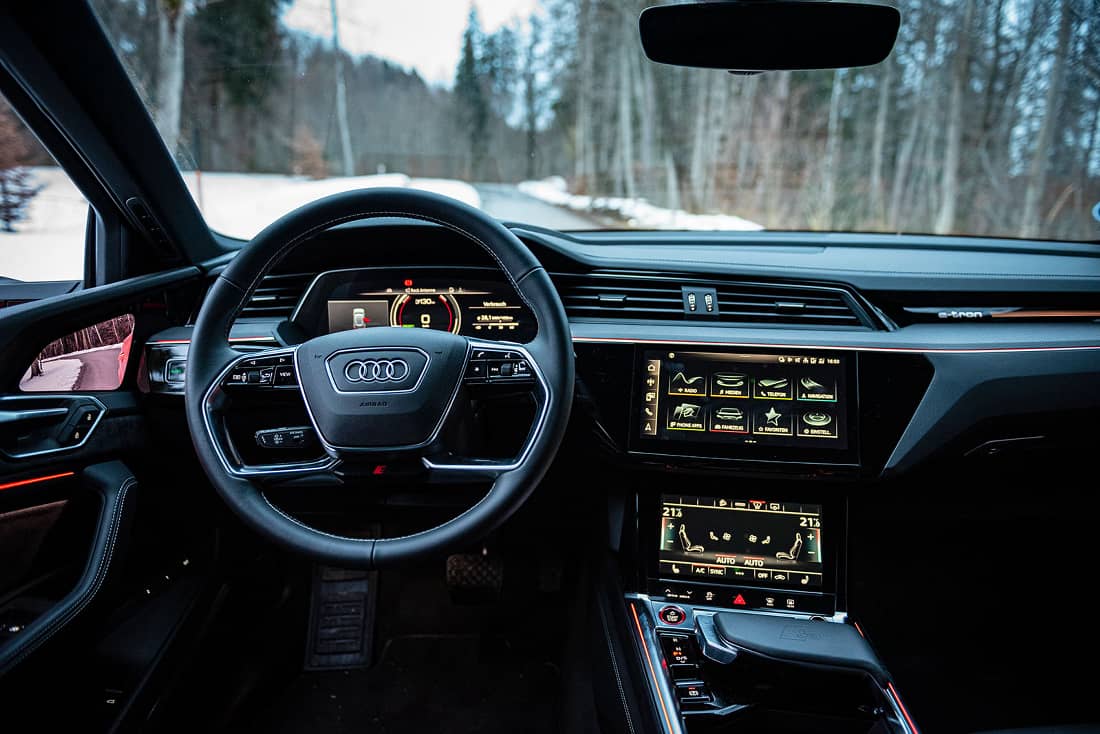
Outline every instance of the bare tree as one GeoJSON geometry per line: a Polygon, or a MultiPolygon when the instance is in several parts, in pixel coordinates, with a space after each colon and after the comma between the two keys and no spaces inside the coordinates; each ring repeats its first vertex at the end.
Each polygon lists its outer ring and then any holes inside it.
{"type": "Polygon", "coordinates": [[[1070,0],[1061,0],[1056,48],[1053,55],[1044,104],[1042,120],[1032,156],[1024,199],[1020,236],[1026,238],[1038,237],[1041,218],[1040,208],[1046,187],[1048,166],[1058,113],[1058,108],[1066,71],[1068,51],[1072,27],[1070,0]]]}
{"type": "Polygon", "coordinates": [[[353,177],[355,170],[348,116],[346,82],[344,72],[344,61],[339,34],[339,22],[337,6],[337,0],[330,0],[330,4],[332,28],[332,43],[334,55],[335,83],[336,116],[339,129],[343,175],[353,177]]]}
{"type": "Polygon", "coordinates": [[[838,170],[840,165],[841,123],[841,107],[844,95],[845,69],[835,69],[833,76],[827,127],[826,150],[823,164],[822,187],[822,198],[819,217],[820,227],[826,230],[833,228],[838,170]]]}
{"type": "Polygon", "coordinates": [[[970,43],[974,4],[974,0],[964,0],[953,69],[948,110],[944,161],[938,214],[934,228],[936,234],[948,234],[954,231],[959,192],[959,170],[961,162],[965,87],[970,78],[970,43]]]}
{"type": "Polygon", "coordinates": [[[155,91],[154,120],[170,153],[176,154],[179,142],[181,121],[182,98],[184,83],[184,31],[187,12],[185,0],[159,0],[154,4],[156,9],[159,53],[155,91]]]}

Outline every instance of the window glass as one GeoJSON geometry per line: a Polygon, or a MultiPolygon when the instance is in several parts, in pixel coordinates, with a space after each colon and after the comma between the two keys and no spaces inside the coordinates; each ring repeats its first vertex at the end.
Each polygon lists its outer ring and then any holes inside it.
{"type": "Polygon", "coordinates": [[[85,232],[89,204],[66,174],[36,140],[4,98],[0,95],[0,286],[15,281],[77,281],[83,278],[85,251],[85,232]]]}
{"type": "Polygon", "coordinates": [[[503,220],[563,229],[793,230],[964,235],[1094,241],[1100,239],[1100,40],[1097,0],[894,0],[903,17],[897,44],[885,63],[863,68],[747,75],[651,63],[639,39],[638,13],[661,0],[239,0],[235,1],[91,0],[209,226],[224,234],[247,239],[298,205],[335,192],[377,186],[426,189],[459,199],[503,220]]]}

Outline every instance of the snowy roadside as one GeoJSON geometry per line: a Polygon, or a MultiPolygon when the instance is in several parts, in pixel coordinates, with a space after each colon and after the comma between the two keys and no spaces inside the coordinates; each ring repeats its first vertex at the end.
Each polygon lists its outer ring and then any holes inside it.
{"type": "Polygon", "coordinates": [[[15,223],[16,233],[0,233],[0,276],[25,281],[77,280],[83,279],[84,253],[84,237],[88,208],[87,201],[62,170],[55,167],[31,167],[33,185],[42,187],[40,191],[29,203],[26,220],[15,223]]]}
{"type": "Polygon", "coordinates": [[[246,240],[280,217],[300,206],[321,197],[354,189],[384,187],[408,188],[428,191],[457,199],[478,209],[482,200],[474,187],[459,180],[427,178],[414,178],[398,173],[350,177],[333,177],[316,180],[303,177],[274,174],[249,174],[187,171],[181,174],[211,228],[222,234],[246,240]]]}
{"type": "MultiPolygon", "coordinates": [[[[219,233],[246,240],[284,214],[314,199],[355,188],[390,187],[413,188],[441,194],[479,208],[482,200],[473,186],[457,180],[429,178],[412,178],[403,174],[386,174],[345,178],[336,177],[319,180],[274,174],[208,173],[183,172],[185,183],[198,201],[201,181],[201,209],[208,224],[219,233]]],[[[16,233],[0,233],[0,276],[23,281],[78,280],[83,278],[85,229],[88,203],[65,173],[58,167],[32,167],[33,183],[43,188],[30,202],[26,220],[16,223],[16,233]]]]}
{"type": "Polygon", "coordinates": [[[518,186],[520,191],[539,200],[576,211],[600,214],[610,214],[625,220],[633,227],[641,229],[759,231],[765,229],[762,225],[734,215],[714,214],[695,214],[680,210],[673,210],[655,206],[642,199],[632,199],[617,197],[594,197],[569,193],[564,179],[556,176],[541,180],[521,182],[518,186]]]}
{"type": "Polygon", "coordinates": [[[31,368],[27,370],[20,382],[20,390],[36,392],[65,392],[73,389],[80,377],[83,364],[80,359],[62,358],[55,358],[42,361],[41,365],[43,371],[41,375],[31,376],[31,368]]]}

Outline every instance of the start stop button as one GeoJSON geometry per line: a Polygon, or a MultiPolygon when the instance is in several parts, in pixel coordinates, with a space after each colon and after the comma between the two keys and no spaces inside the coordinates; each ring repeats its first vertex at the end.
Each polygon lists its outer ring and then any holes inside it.
{"type": "Polygon", "coordinates": [[[662,608],[658,614],[660,620],[666,624],[675,626],[683,623],[686,618],[686,613],[680,607],[669,605],[662,608]]]}

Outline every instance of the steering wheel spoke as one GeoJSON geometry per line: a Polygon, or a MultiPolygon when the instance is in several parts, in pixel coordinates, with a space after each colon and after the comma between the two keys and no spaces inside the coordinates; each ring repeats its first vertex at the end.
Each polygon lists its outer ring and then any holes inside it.
{"type": "Polygon", "coordinates": [[[525,345],[507,343],[471,341],[469,355],[463,382],[470,396],[501,394],[529,394],[535,401],[535,410],[530,429],[520,449],[511,458],[464,456],[442,449],[424,455],[421,460],[428,472],[430,482],[458,483],[494,480],[507,473],[522,469],[527,461],[532,449],[540,440],[552,397],[551,389],[534,356],[525,345]]]}
{"type": "Polygon", "coordinates": [[[300,391],[293,362],[295,348],[277,348],[263,351],[240,354],[226,363],[206,392],[203,401],[203,419],[212,445],[225,470],[233,476],[268,482],[328,473],[339,463],[322,451],[313,427],[302,421],[289,421],[295,425],[259,428],[243,439],[254,441],[259,449],[300,453],[316,450],[316,456],[308,459],[285,461],[250,461],[245,454],[244,447],[234,443],[228,423],[229,414],[244,399],[263,401],[272,397],[300,391]]]}

